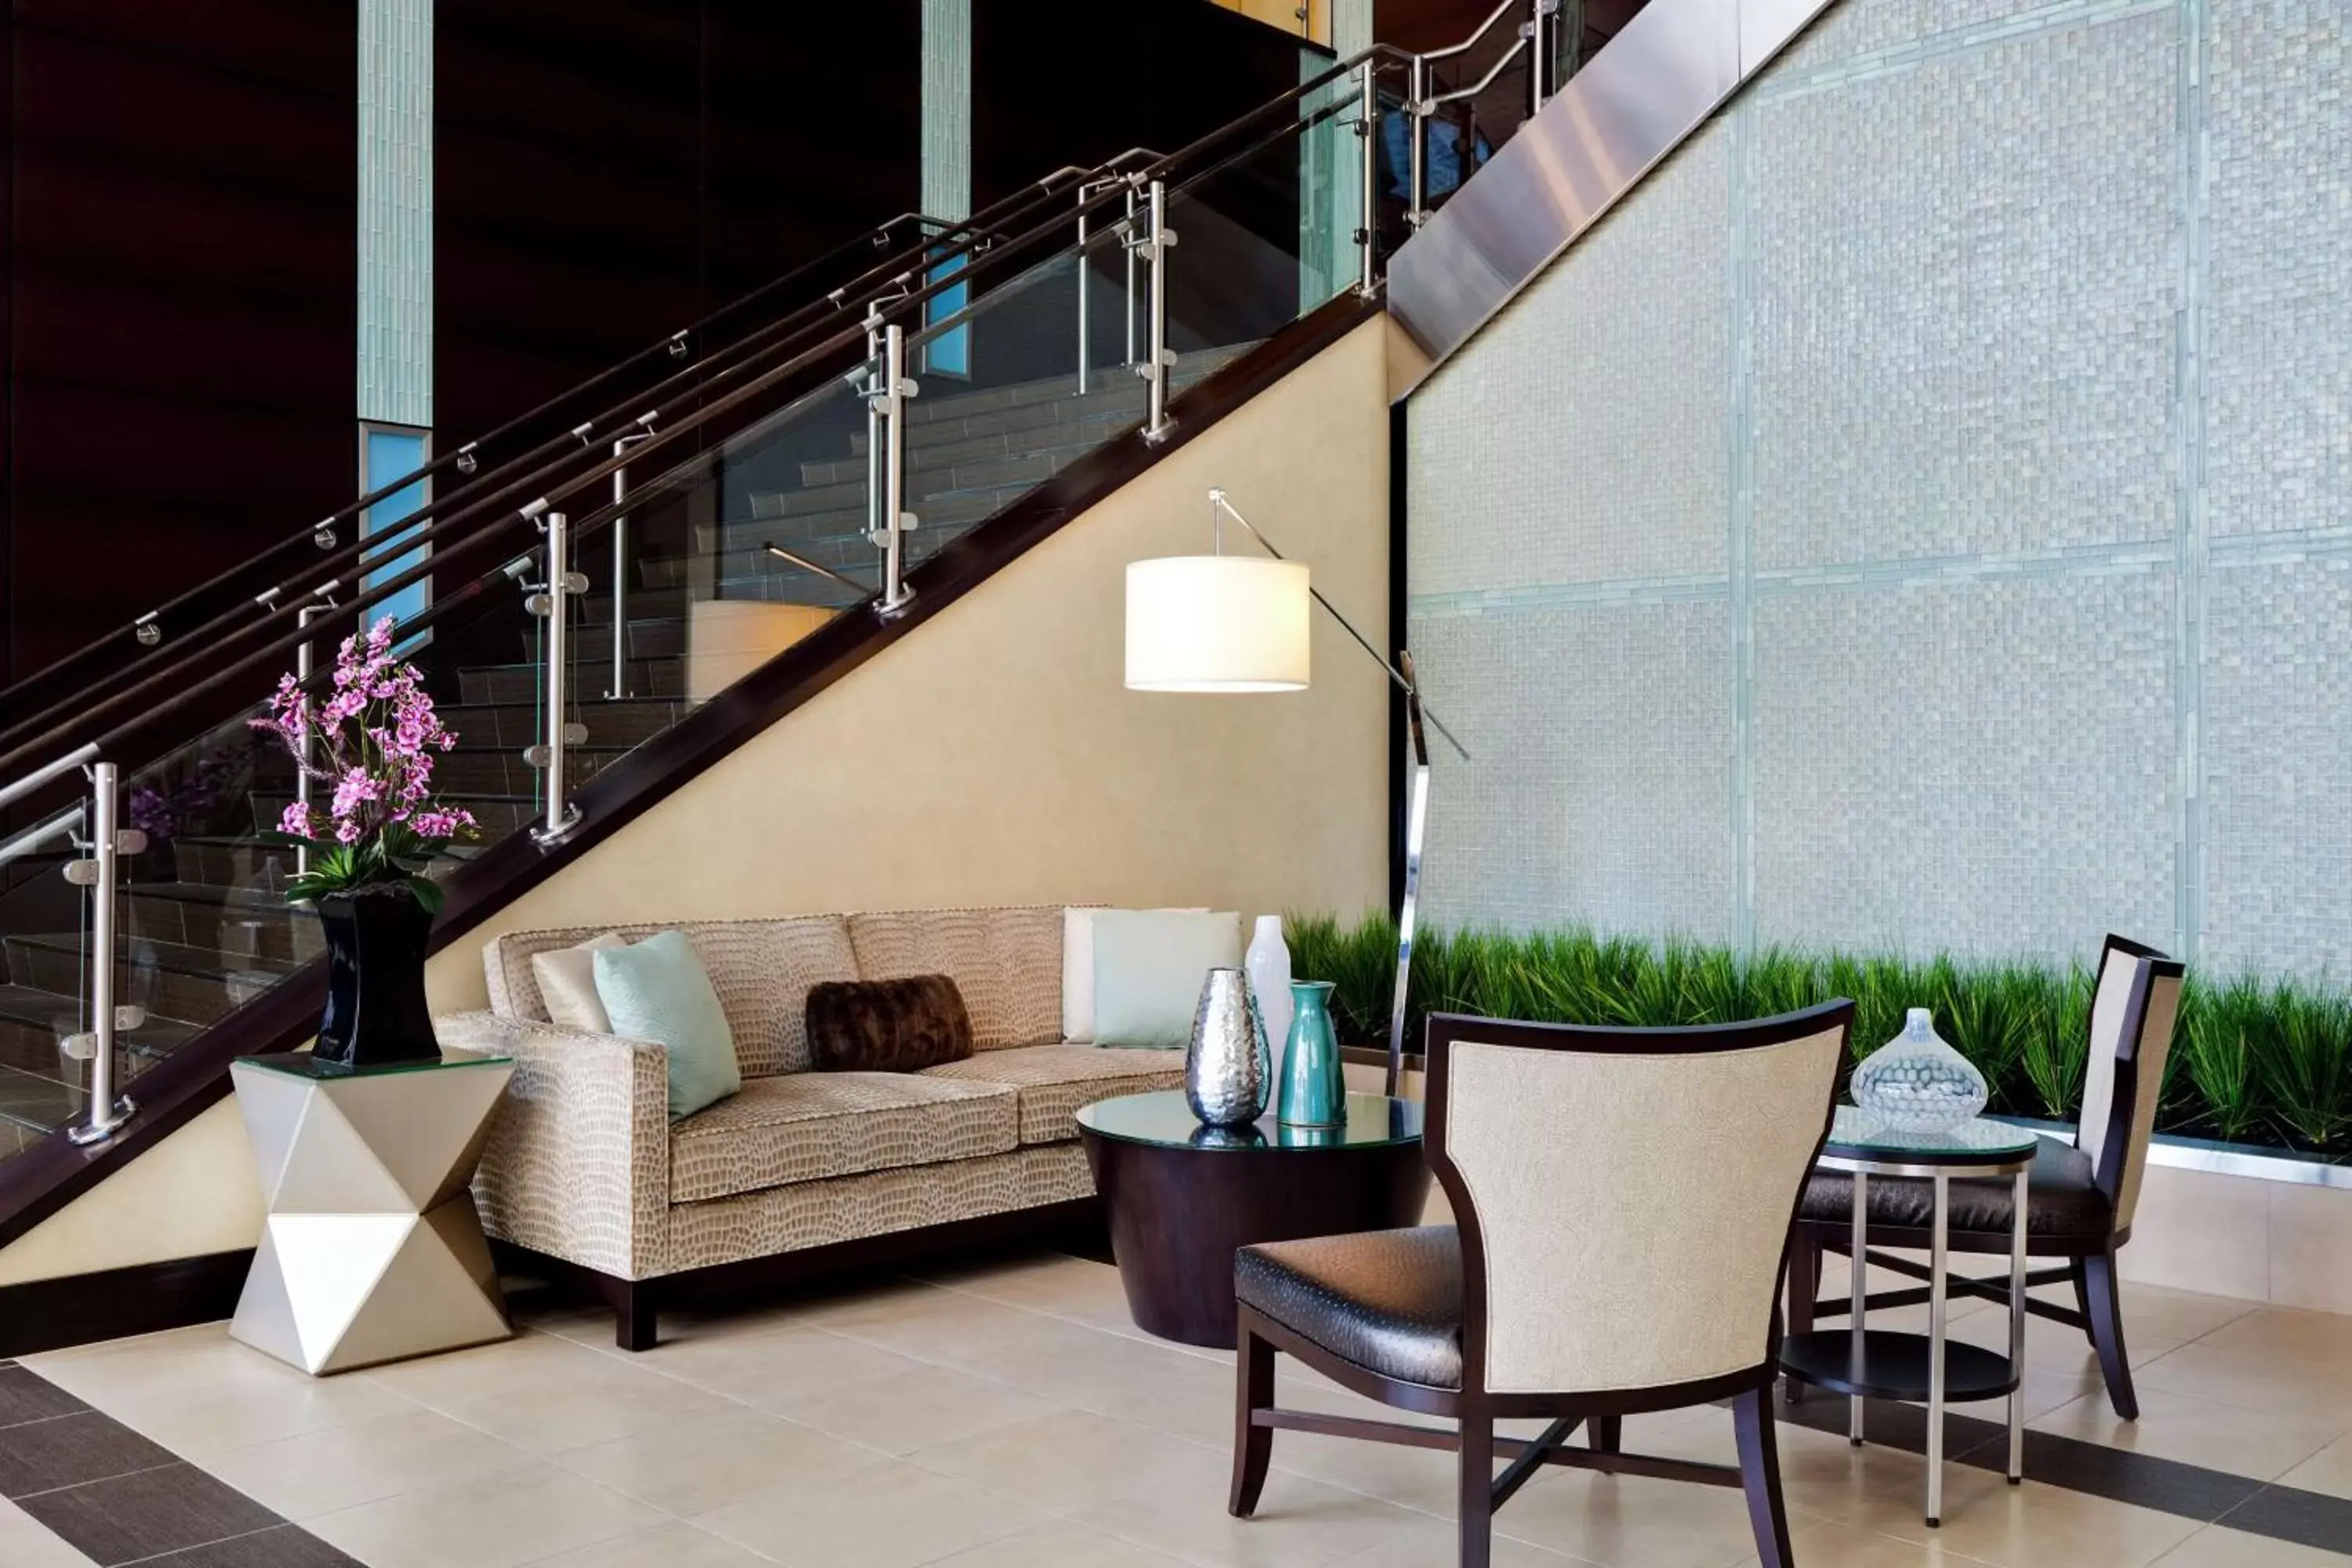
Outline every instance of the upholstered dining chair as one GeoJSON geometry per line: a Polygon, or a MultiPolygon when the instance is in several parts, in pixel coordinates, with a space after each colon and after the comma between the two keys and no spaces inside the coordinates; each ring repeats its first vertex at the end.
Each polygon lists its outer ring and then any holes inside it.
{"type": "Polygon", "coordinates": [[[1493,1514],[1544,1464],[1743,1487],[1764,1568],[1790,1563],[1769,1396],[1781,1337],[1777,1305],[1798,1198],[1827,1132],[1853,1007],[1843,1000],[1779,1018],[1698,1028],[1636,1029],[1522,1024],[1442,1015],[1429,1018],[1426,1152],[1456,1224],[1244,1247],[1235,1257],[1238,1385],[1231,1512],[1255,1512],[1278,1428],[1456,1451],[1462,1568],[1489,1568],[1493,1514]],[[1726,1400],[1733,1405],[1739,1464],[1734,1468],[1622,1452],[1624,1415],[1726,1400]],[[1277,1350],[1382,1405],[1456,1422],[1454,1429],[1277,1408],[1274,1397],[1277,1350]],[[1496,1420],[1550,1418],[1532,1440],[1497,1436],[1496,1420]]]}
{"type": "MultiPolygon", "coordinates": [[[[2184,980],[2184,966],[2154,949],[2110,933],[2101,953],[2089,1007],[2088,1050],[2082,1114],[2072,1143],[2044,1136],[2028,1176],[2028,1256],[2064,1261],[2027,1276],[2028,1287],[2072,1281],[2074,1309],[2028,1296],[2028,1311],[2084,1331],[2098,1360],[2111,1403],[2120,1419],[2135,1420],[2139,1413],[2125,1347],[2116,1252],[2129,1237],[2184,980]]],[[[1790,1278],[1790,1331],[1810,1330],[1817,1317],[1846,1314],[1849,1298],[1819,1299],[1823,1253],[1851,1254],[1853,1188],[1850,1174],[1822,1172],[1808,1184],[1790,1278]]],[[[1879,1248],[1928,1249],[1932,1239],[1933,1184],[1922,1178],[1872,1178],[1867,1186],[1868,1261],[1909,1279],[1932,1280],[1927,1266],[1879,1248]]],[[[2013,1241],[2013,1184],[2004,1179],[1952,1182],[1947,1204],[1949,1250],[2009,1256],[2013,1241]]],[[[1947,1290],[2008,1303],[2006,1272],[1990,1279],[1948,1272],[1947,1290]]],[[[1866,1295],[1865,1310],[1913,1305],[1928,1299],[1927,1286],[1866,1295]]]]}

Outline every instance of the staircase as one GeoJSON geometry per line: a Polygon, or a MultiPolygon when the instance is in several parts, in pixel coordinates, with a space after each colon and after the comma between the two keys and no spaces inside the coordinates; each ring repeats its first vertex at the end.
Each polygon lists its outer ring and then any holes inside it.
{"type": "MultiPolygon", "coordinates": [[[[278,983],[323,950],[315,915],[283,901],[291,855],[256,841],[295,796],[292,763],[262,737],[232,731],[182,762],[168,790],[131,784],[124,817],[149,838],[132,862],[118,910],[125,970],[118,998],[144,1009],[146,1021],[117,1035],[117,1083],[129,1084],[207,1025],[278,983]]],[[[649,548],[636,558],[625,635],[625,697],[609,700],[614,614],[608,558],[585,557],[593,584],[572,626],[573,710],[588,738],[570,750],[568,776],[574,788],[687,715],[690,610],[698,598],[845,607],[859,595],[770,554],[769,542],[862,581],[875,576],[876,548],[868,540],[866,437],[862,428],[823,430],[793,465],[791,487],[751,491],[744,513],[698,533],[698,554],[649,548]]],[[[1130,366],[1096,372],[1081,394],[1074,375],[962,392],[948,377],[928,377],[908,416],[906,493],[920,521],[909,552],[917,564],[1142,418],[1146,389],[1130,366]]],[[[15,860],[0,927],[0,1159],[75,1121],[85,1110],[88,1062],[68,1059],[61,1042],[82,1028],[87,938],[62,878],[63,849],[15,860]],[[24,921],[46,901],[56,919],[24,921]]],[[[436,701],[458,744],[436,764],[436,785],[473,813],[484,830],[469,854],[526,828],[541,811],[541,777],[521,753],[544,730],[536,623],[506,626],[480,658],[430,671],[436,701]]],[[[1199,384],[1251,345],[1243,343],[1181,355],[1171,374],[1178,387],[1199,384]]],[[[510,620],[520,623],[520,588],[513,588],[510,620]]]]}

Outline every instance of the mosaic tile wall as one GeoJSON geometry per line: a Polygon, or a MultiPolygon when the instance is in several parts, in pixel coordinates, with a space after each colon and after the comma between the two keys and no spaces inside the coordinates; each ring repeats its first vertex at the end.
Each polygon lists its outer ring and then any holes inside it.
{"type": "Polygon", "coordinates": [[[971,200],[971,0],[923,0],[921,82],[921,211],[934,216],[955,219],[969,216],[971,200]]]}
{"type": "Polygon", "coordinates": [[[2352,6],[2330,0],[1845,0],[1413,397],[1411,415],[1410,631],[1430,696],[1476,759],[1438,758],[1425,886],[1433,920],[1527,926],[1582,919],[1612,930],[1922,952],[2076,955],[2113,928],[2163,943],[2211,969],[2352,974],[2352,6]]]}
{"type": "Polygon", "coordinates": [[[360,0],[358,11],[358,193],[357,418],[427,427],[433,419],[433,0],[360,0]]]}

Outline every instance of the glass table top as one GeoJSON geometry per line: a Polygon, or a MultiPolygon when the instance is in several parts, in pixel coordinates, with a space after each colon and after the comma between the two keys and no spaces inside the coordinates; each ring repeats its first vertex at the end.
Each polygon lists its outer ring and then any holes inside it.
{"type": "Polygon", "coordinates": [[[321,1060],[306,1051],[236,1058],[233,1066],[265,1070],[316,1081],[392,1075],[457,1068],[509,1065],[514,1059],[508,1056],[448,1050],[438,1056],[397,1062],[355,1067],[321,1060]]]}
{"type": "Polygon", "coordinates": [[[2006,1164],[2031,1158],[2039,1146],[2039,1136],[2031,1129],[1979,1117],[1948,1131],[1934,1132],[1909,1131],[1890,1127],[1856,1106],[1838,1105],[1823,1157],[1865,1163],[1973,1166],[2006,1164]]]}
{"type": "Polygon", "coordinates": [[[1423,1107],[1418,1102],[1375,1095],[1348,1094],[1346,1124],[1327,1129],[1281,1126],[1271,1111],[1252,1125],[1236,1128],[1206,1128],[1193,1114],[1182,1091],[1171,1090],[1109,1099],[1080,1109],[1076,1117],[1082,1127],[1103,1138],[1157,1146],[1234,1151],[1364,1147],[1417,1142],[1423,1134],[1423,1107]]]}

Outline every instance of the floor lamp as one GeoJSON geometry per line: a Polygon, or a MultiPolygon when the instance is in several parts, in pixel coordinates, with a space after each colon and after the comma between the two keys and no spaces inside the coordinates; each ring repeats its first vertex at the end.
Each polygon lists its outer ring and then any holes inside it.
{"type": "Polygon", "coordinates": [[[1214,554],[1137,561],[1127,567],[1125,684],[1129,689],[1201,693],[1253,693],[1305,690],[1309,683],[1309,600],[1328,612],[1402,691],[1413,764],[1407,814],[1403,890],[1398,916],[1398,959],[1390,1028],[1386,1092],[1395,1096],[1402,1088],[1407,1002],[1430,774],[1424,721],[1466,762],[1470,754],[1422,701],[1409,650],[1390,662],[1311,583],[1307,565],[1290,561],[1234,506],[1221,488],[1209,489],[1214,554]],[[1268,558],[1223,554],[1223,521],[1229,517],[1257,541],[1268,558]]]}

